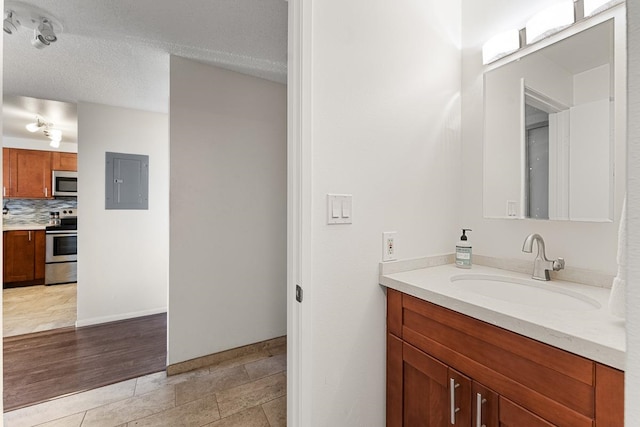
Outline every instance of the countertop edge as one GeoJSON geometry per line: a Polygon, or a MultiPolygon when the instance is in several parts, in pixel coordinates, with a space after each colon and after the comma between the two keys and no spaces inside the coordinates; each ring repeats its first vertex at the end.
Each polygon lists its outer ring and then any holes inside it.
{"type": "Polygon", "coordinates": [[[379,280],[380,285],[390,288],[468,316],[519,334],[524,336],[612,367],[624,371],[626,358],[625,351],[610,347],[599,343],[584,339],[526,320],[522,319],[485,307],[471,303],[428,289],[401,281],[381,274],[379,280]]]}
{"type": "Polygon", "coordinates": [[[40,224],[18,224],[14,225],[3,225],[3,231],[7,231],[38,230],[46,230],[46,225],[40,224]]]}

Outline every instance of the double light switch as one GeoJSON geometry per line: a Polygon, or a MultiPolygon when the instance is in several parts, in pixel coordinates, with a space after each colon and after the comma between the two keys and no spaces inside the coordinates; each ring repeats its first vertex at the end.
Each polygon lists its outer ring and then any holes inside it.
{"type": "Polygon", "coordinates": [[[327,224],[348,224],[352,223],[352,195],[336,194],[327,194],[327,224]]]}

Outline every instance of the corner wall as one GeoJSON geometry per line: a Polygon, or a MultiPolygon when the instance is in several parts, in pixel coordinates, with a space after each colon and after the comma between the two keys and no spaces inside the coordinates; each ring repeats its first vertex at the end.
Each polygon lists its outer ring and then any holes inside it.
{"type": "Polygon", "coordinates": [[[286,330],[286,86],[280,84],[172,56],[170,109],[171,207],[169,314],[169,364],[176,363],[284,335],[286,330]]]}
{"type": "Polygon", "coordinates": [[[80,102],[78,106],[78,173],[79,179],[78,216],[78,327],[166,311],[168,278],[168,192],[168,115],[80,102]],[[105,155],[106,151],[150,155],[149,210],[105,210],[105,155]]]}
{"type": "Polygon", "coordinates": [[[453,252],[458,236],[459,165],[460,93],[460,1],[413,1],[327,0],[306,2],[301,8],[311,19],[302,31],[310,31],[312,51],[310,55],[312,90],[304,104],[310,106],[311,127],[310,139],[303,142],[302,154],[313,168],[301,171],[312,183],[311,199],[312,215],[301,219],[311,230],[309,259],[303,260],[311,279],[302,285],[305,291],[302,309],[311,314],[311,331],[305,335],[313,352],[301,355],[311,376],[310,421],[312,426],[381,426],[385,424],[386,299],[384,290],[378,283],[378,265],[382,256],[382,232],[397,231],[396,247],[398,259],[453,252]],[[327,193],[353,194],[353,225],[327,225],[327,193]]]}

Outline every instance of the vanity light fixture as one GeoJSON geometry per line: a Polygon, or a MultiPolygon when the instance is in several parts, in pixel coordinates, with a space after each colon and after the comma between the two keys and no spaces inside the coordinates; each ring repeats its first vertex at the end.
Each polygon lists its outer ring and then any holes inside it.
{"type": "Polygon", "coordinates": [[[514,29],[496,35],[486,42],[482,47],[483,57],[483,65],[497,60],[519,49],[520,47],[520,30],[514,29]]]}
{"type": "Polygon", "coordinates": [[[574,1],[568,0],[554,5],[534,15],[526,24],[526,43],[531,44],[563,29],[567,27],[575,22],[574,7],[574,1]]]}
{"type": "Polygon", "coordinates": [[[578,22],[625,2],[625,0],[565,0],[538,13],[528,20],[525,27],[517,31],[510,31],[494,36],[483,45],[483,64],[486,65],[525,47],[552,35],[578,22]]]}
{"type": "Polygon", "coordinates": [[[594,15],[615,5],[622,2],[622,0],[583,0],[584,16],[586,17],[594,15]]]}

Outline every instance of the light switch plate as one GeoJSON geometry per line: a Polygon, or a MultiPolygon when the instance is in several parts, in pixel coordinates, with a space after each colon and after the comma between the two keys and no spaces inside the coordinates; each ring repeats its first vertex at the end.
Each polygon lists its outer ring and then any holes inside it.
{"type": "Polygon", "coordinates": [[[327,194],[327,224],[331,225],[342,224],[351,224],[353,216],[352,195],[348,194],[327,194]]]}

